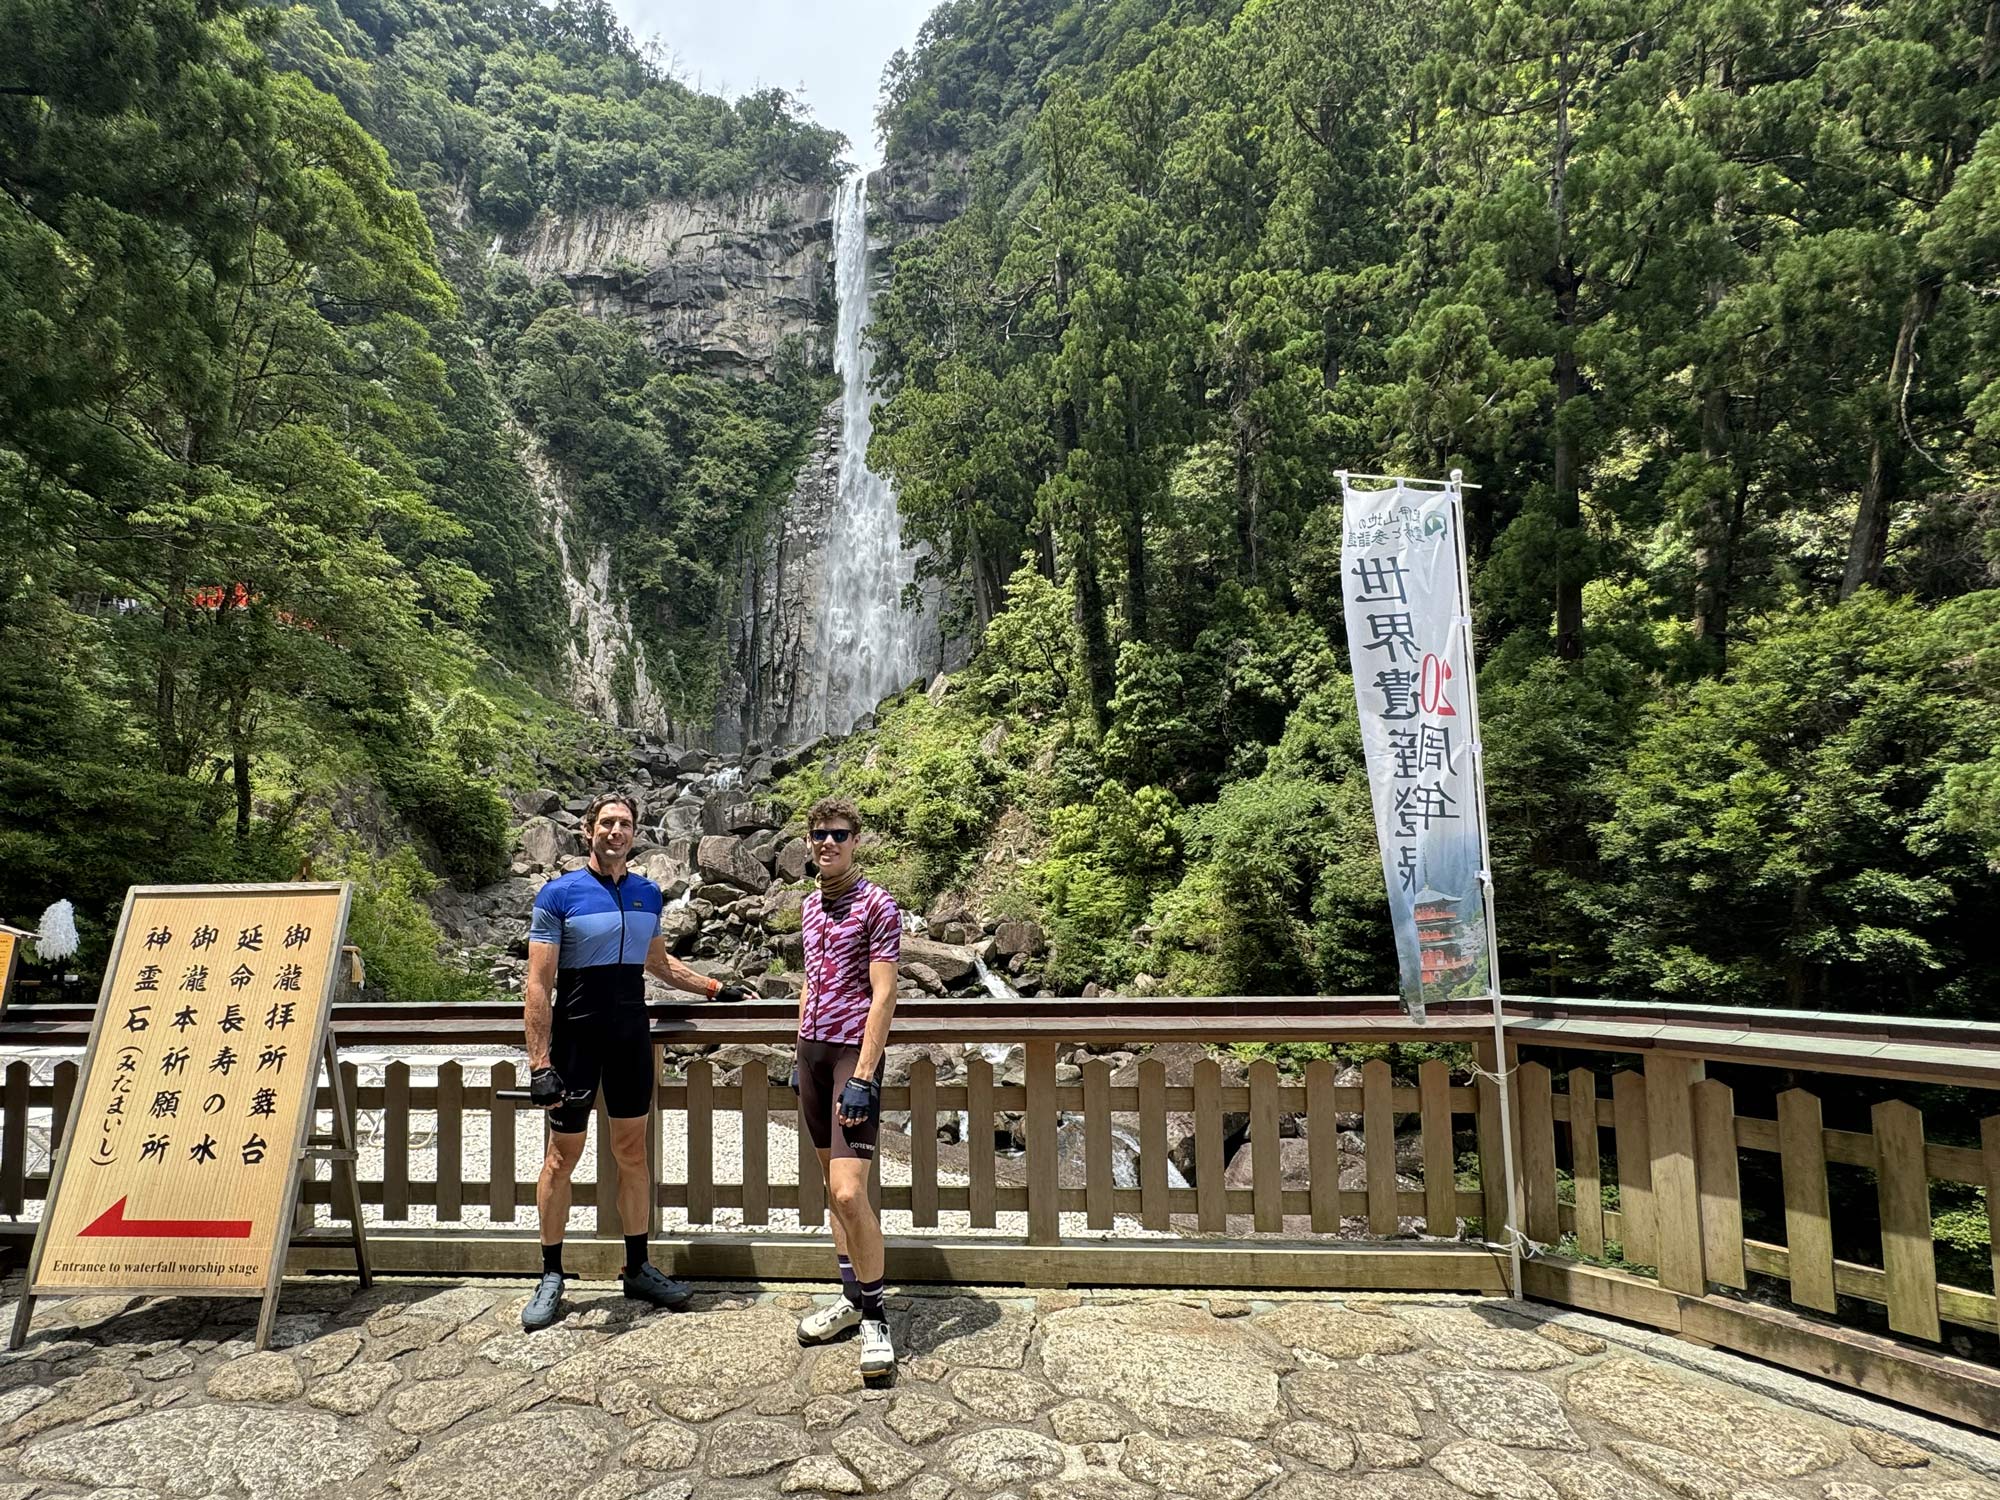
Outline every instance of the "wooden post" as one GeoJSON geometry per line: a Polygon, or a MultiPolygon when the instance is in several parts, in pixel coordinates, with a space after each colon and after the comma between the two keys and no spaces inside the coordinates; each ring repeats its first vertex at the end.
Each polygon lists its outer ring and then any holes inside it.
{"type": "Polygon", "coordinates": [[[52,1078],[52,1118],[49,1148],[52,1171],[55,1156],[66,1138],[79,1078],[79,1070],[76,1063],[66,1060],[57,1064],[52,1078]]]}
{"type": "Polygon", "coordinates": [[[29,1094],[31,1071],[26,1061],[16,1060],[7,1066],[5,1076],[3,1121],[0,1127],[0,1188],[0,1211],[18,1218],[25,1203],[25,1160],[29,1094]]]}
{"type": "Polygon", "coordinates": [[[1746,1288],[1739,1161],[1732,1089],[1717,1079],[1703,1079],[1692,1089],[1697,1159],[1697,1177],[1701,1208],[1704,1273],[1708,1280],[1737,1289],[1746,1288]]]}
{"type": "MultiPolygon", "coordinates": [[[[358,1069],[352,1062],[340,1062],[334,1072],[339,1081],[334,1094],[335,1105],[338,1115],[334,1122],[334,1134],[345,1149],[356,1152],[352,1168],[345,1176],[344,1188],[342,1174],[335,1172],[333,1176],[335,1210],[354,1224],[360,1224],[362,1211],[358,1183],[358,1069]],[[350,1195],[344,1202],[343,1191],[350,1195]]],[[[338,1045],[330,1043],[336,1055],[338,1045]]]]}
{"type": "Polygon", "coordinates": [[[1705,1295],[1701,1208],[1696,1169],[1694,1130],[1690,1089],[1704,1074],[1701,1061],[1656,1051],[1647,1053],[1645,1064],[1655,1224],[1659,1243],[1659,1280],[1668,1290],[1705,1295]]]}
{"type": "Polygon", "coordinates": [[[1650,1118],[1643,1075],[1623,1069],[1614,1075],[1614,1127],[1619,1183],[1619,1207],[1624,1258],[1629,1264],[1658,1265],[1658,1243],[1651,1182],[1650,1118]]]}
{"type": "Polygon", "coordinates": [[[1476,1080],[1477,1111],[1476,1122],[1480,1175],[1483,1203],[1483,1236],[1491,1244],[1505,1241],[1508,1220],[1507,1181],[1501,1127],[1499,1088],[1494,1077],[1499,1068],[1498,1052],[1493,1043],[1482,1038],[1474,1043],[1476,1063],[1482,1074],[1476,1080]]]}
{"type": "Polygon", "coordinates": [[[1894,1331],[1936,1341],[1940,1336],[1933,1230],[1922,1113],[1902,1101],[1886,1101],[1873,1106],[1871,1118],[1877,1157],[1876,1177],[1883,1239],[1883,1255],[1889,1323],[1894,1331]]]}
{"type": "Polygon", "coordinates": [[[516,1112],[509,1103],[498,1098],[496,1091],[516,1087],[516,1069],[512,1062],[503,1061],[493,1064],[489,1076],[489,1161],[488,1210],[491,1221],[510,1223],[515,1220],[517,1203],[516,1112]]]}
{"type": "Polygon", "coordinates": [[[1140,1175],[1142,1222],[1147,1229],[1164,1232],[1170,1227],[1165,1092],[1165,1066],[1158,1059],[1147,1057],[1139,1065],[1140,1175]]]}
{"type": "Polygon", "coordinates": [[[383,1216],[386,1221],[408,1220],[410,1203],[409,1184],[410,1095],[409,1068],[403,1061],[389,1063],[385,1070],[383,1123],[384,1135],[384,1193],[383,1216]]]}
{"type": "Polygon", "coordinates": [[[436,1174],[436,1218],[440,1223],[459,1221],[462,1217],[462,1151],[463,1105],[462,1066],[452,1059],[441,1065],[437,1073],[435,1150],[436,1174]]]}
{"type": "Polygon", "coordinates": [[[1419,1071],[1420,1125],[1423,1151],[1426,1216],[1425,1234],[1438,1238],[1453,1238],[1459,1233],[1456,1209],[1456,1167],[1450,1096],[1450,1071],[1448,1062],[1435,1058],[1421,1064],[1419,1071]]]}
{"type": "Polygon", "coordinates": [[[1250,1139],[1252,1151],[1253,1225],[1258,1232],[1275,1233],[1283,1230],[1278,1094],[1279,1081],[1276,1066],[1269,1058],[1254,1062],[1249,1069],[1250,1106],[1250,1139]]]}
{"type": "Polygon", "coordinates": [[[768,1070],[762,1059],[752,1059],[743,1065],[740,1076],[742,1159],[743,1214],[745,1225],[767,1225],[769,1220],[770,1180],[768,1153],[768,1070]]]}
{"type": "Polygon", "coordinates": [[[1824,1312],[1836,1311],[1822,1112],[1818,1097],[1800,1088],[1780,1093],[1777,1099],[1791,1301],[1824,1312]]]}
{"type": "Polygon", "coordinates": [[[691,1225],[713,1223],[715,1202],[713,1148],[713,1065],[704,1058],[690,1061],[685,1071],[687,1150],[686,1159],[687,1216],[691,1225]]]}
{"type": "Polygon", "coordinates": [[[1574,1218],[1579,1252],[1590,1259],[1603,1259],[1605,1247],[1596,1075],[1587,1067],[1572,1068],[1568,1076],[1569,1125],[1575,1198],[1574,1218]]]}
{"type": "Polygon", "coordinates": [[[926,1057],[919,1057],[912,1063],[909,1080],[910,1108],[909,1132],[911,1167],[911,1224],[917,1228],[932,1228],[938,1224],[938,1196],[936,1094],[936,1070],[934,1062],[926,1057]]]}
{"type": "Polygon", "coordinates": [[[1341,1220],[1337,1114],[1335,1102],[1334,1070],[1331,1062],[1323,1059],[1310,1062],[1305,1074],[1310,1190],[1311,1228],[1317,1234],[1338,1234],[1341,1220]]]}
{"type": "Polygon", "coordinates": [[[972,1057],[967,1062],[967,1132],[969,1225],[973,1228],[993,1228],[996,1224],[994,1081],[991,1062],[983,1057],[972,1057]]]}
{"type": "Polygon", "coordinates": [[[1204,1058],[1195,1065],[1192,1080],[1195,1109],[1195,1154],[1198,1225],[1203,1233],[1223,1233],[1226,1228],[1222,1114],[1220,1104],[1220,1068],[1215,1058],[1204,1058]]]}
{"type": "Polygon", "coordinates": [[[1520,1162],[1526,1201],[1526,1235],[1540,1245],[1552,1246],[1560,1239],[1552,1084],[1549,1068],[1539,1063],[1520,1064],[1518,1074],[1522,1147],[1520,1162]]]}
{"type": "Polygon", "coordinates": [[[1028,1040],[1025,1050],[1028,1217],[1028,1243],[1038,1245],[1053,1245],[1060,1241],[1059,1191],[1055,1086],[1057,1043],[1052,1039],[1028,1040]]]}
{"type": "Polygon", "coordinates": [[[1378,1057],[1363,1066],[1363,1128],[1369,1234],[1384,1237],[1396,1234],[1398,1226],[1394,1117],[1392,1101],[1393,1078],[1389,1063],[1378,1057]]]}
{"type": "Polygon", "coordinates": [[[1083,1065],[1084,1119],[1086,1142],[1085,1162],[1087,1225],[1093,1229],[1110,1229],[1113,1225],[1112,1195],[1113,1185],[1111,1114],[1109,1101],[1110,1066],[1104,1059],[1093,1057],[1083,1065]]]}
{"type": "Polygon", "coordinates": [[[2000,1114],[1983,1119],[1981,1129],[1982,1157],[1985,1182],[1993,1281],[1995,1291],[1996,1331],[2000,1331],[2000,1114]]]}

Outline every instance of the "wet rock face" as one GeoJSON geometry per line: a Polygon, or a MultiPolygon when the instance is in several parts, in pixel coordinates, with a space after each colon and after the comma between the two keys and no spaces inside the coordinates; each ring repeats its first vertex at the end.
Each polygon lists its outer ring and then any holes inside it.
{"type": "MultiPolygon", "coordinates": [[[[726,625],[727,655],[719,689],[715,743],[729,750],[752,743],[792,744],[804,736],[807,709],[815,700],[828,670],[818,633],[819,601],[825,546],[838,496],[842,453],[840,400],[823,409],[811,445],[782,507],[762,527],[739,536],[736,557],[736,609],[726,625]]],[[[804,853],[797,860],[803,874],[804,853]]]]}
{"type": "Polygon", "coordinates": [[[788,338],[811,338],[819,329],[823,299],[830,295],[831,189],[796,185],[780,191],[759,190],[720,200],[657,200],[637,209],[607,207],[541,220],[504,246],[537,279],[560,278],[585,314],[633,323],[657,355],[667,364],[731,375],[768,375],[788,338]]]}

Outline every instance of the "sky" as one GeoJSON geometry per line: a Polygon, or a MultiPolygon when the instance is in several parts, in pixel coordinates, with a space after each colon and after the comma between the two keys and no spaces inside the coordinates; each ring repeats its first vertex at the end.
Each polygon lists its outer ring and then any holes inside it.
{"type": "Polygon", "coordinates": [[[846,133],[851,143],[847,156],[863,165],[878,165],[874,113],[882,68],[896,48],[910,46],[935,0],[613,0],[618,14],[642,44],[656,36],[676,55],[682,80],[705,91],[735,97],[756,88],[776,86],[803,96],[817,122],[846,133]]]}

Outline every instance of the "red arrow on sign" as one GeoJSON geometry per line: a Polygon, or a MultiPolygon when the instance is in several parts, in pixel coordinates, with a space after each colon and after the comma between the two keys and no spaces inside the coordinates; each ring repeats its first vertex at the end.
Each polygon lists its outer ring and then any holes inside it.
{"type": "Polygon", "coordinates": [[[248,1239],[252,1231],[252,1220],[234,1220],[129,1219],[124,1214],[127,1198],[121,1197],[115,1204],[77,1233],[82,1237],[201,1238],[248,1239]]]}

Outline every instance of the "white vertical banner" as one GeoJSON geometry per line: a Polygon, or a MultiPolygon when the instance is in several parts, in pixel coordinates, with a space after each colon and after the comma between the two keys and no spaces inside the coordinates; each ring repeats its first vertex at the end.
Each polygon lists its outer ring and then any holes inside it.
{"type": "Polygon", "coordinates": [[[1388,478],[1367,489],[1343,471],[1343,588],[1348,644],[1373,805],[1399,959],[1401,997],[1409,1014],[1421,1020],[1427,1001],[1497,993],[1491,926],[1491,893],[1460,483],[1388,478]]]}

